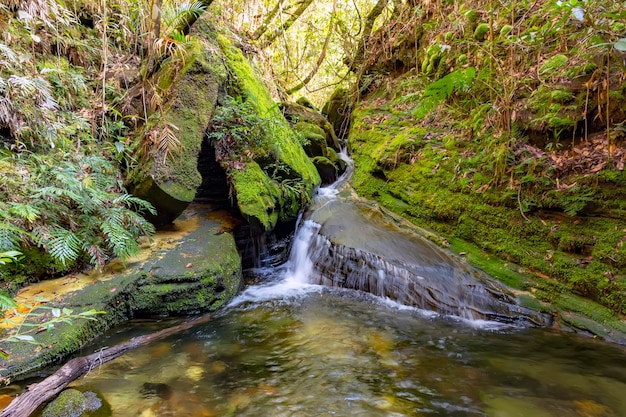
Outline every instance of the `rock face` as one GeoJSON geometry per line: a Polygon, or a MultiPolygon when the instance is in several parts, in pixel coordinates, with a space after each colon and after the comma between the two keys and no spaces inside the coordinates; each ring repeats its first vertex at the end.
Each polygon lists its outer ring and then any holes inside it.
{"type": "Polygon", "coordinates": [[[324,116],[313,109],[298,103],[283,102],[279,105],[285,117],[291,124],[294,131],[301,135],[304,145],[305,152],[310,157],[318,172],[324,184],[329,184],[335,181],[338,177],[346,168],[345,162],[338,157],[337,152],[341,152],[341,145],[333,127],[330,123],[324,116]]]}
{"type": "MultiPolygon", "coordinates": [[[[160,232],[155,236],[152,248],[127,264],[110,265],[111,270],[88,275],[72,276],[42,282],[42,290],[32,287],[28,289],[34,298],[38,294],[49,299],[48,306],[72,309],[76,313],[92,309],[106,312],[92,321],[74,319],[73,325],[60,325],[36,336],[37,341],[47,348],[29,344],[1,344],[0,348],[10,353],[10,361],[0,361],[1,377],[14,379],[21,377],[59,360],[83,346],[110,328],[136,317],[161,317],[171,315],[183,315],[215,310],[227,303],[238,291],[242,282],[241,261],[232,232],[238,220],[230,218],[222,212],[210,211],[207,207],[192,205],[169,229],[160,232]]],[[[32,320],[38,320],[38,314],[33,314],[32,320]]]]}
{"type": "Polygon", "coordinates": [[[205,39],[206,44],[204,50],[200,51],[197,58],[188,67],[185,74],[171,89],[174,95],[168,110],[164,113],[153,130],[156,139],[152,146],[157,149],[152,151],[152,158],[129,175],[130,189],[133,194],[151,202],[157,210],[158,215],[150,220],[157,225],[170,224],[194,199],[198,188],[203,181],[198,169],[198,158],[205,135],[205,131],[214,111],[220,86],[225,82],[225,69],[219,56],[217,46],[211,44],[205,39]],[[170,152],[159,149],[169,133],[173,134],[180,143],[172,142],[170,152]]]}

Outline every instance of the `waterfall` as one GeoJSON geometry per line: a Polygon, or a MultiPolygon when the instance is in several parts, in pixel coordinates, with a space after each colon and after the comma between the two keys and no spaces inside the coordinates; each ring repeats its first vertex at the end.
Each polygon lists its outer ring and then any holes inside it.
{"type": "Polygon", "coordinates": [[[518,323],[536,326],[546,325],[550,318],[519,306],[515,297],[500,284],[432,243],[422,236],[403,229],[385,217],[383,211],[368,203],[357,200],[351,195],[340,197],[341,187],[345,187],[349,176],[340,178],[338,182],[317,192],[312,205],[303,217],[295,234],[288,261],[286,279],[292,283],[313,284],[359,290],[408,306],[472,320],[492,320],[508,323],[518,323]]]}

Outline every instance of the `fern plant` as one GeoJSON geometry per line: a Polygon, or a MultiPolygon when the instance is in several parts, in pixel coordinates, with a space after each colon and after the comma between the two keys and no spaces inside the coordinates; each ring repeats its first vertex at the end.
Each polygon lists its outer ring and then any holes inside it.
{"type": "Polygon", "coordinates": [[[86,262],[100,268],[113,256],[127,258],[138,251],[137,239],[143,235],[151,235],[155,228],[142,217],[141,213],[149,212],[155,214],[154,208],[148,203],[125,192],[121,186],[119,172],[109,161],[98,155],[77,156],[65,155],[59,160],[54,155],[44,156],[34,154],[16,164],[16,170],[22,174],[21,186],[9,181],[8,187],[0,186],[0,250],[14,250],[31,247],[39,247],[66,269],[86,262]]]}

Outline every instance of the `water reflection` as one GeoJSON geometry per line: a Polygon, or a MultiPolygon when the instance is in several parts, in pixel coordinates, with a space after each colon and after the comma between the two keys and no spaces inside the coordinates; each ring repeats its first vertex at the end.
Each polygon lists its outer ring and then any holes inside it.
{"type": "Polygon", "coordinates": [[[212,322],[194,329],[183,336],[130,353],[92,373],[77,383],[101,391],[111,404],[116,416],[464,416],[531,417],[553,416],[626,416],[626,353],[623,348],[598,341],[543,329],[523,329],[468,325],[456,320],[428,315],[421,311],[394,306],[373,297],[350,291],[310,287],[297,294],[248,302],[245,294],[237,303],[212,322]]]}

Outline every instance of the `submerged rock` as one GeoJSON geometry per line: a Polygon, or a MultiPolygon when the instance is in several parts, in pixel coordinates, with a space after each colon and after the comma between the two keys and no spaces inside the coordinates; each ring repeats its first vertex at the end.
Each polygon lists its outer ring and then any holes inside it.
{"type": "MultiPolygon", "coordinates": [[[[129,261],[126,266],[120,263],[110,265],[107,271],[70,276],[42,282],[38,291],[36,285],[22,292],[48,298],[48,306],[72,309],[76,313],[92,309],[104,311],[103,315],[95,316],[93,321],[76,319],[70,326],[62,324],[37,335],[36,340],[47,349],[31,344],[0,344],[1,348],[11,353],[10,361],[0,360],[1,377],[13,379],[24,376],[61,359],[85,345],[108,329],[136,317],[183,315],[216,310],[228,302],[238,291],[242,282],[241,261],[232,232],[235,220],[220,212],[214,212],[203,206],[193,206],[173,225],[181,231],[162,231],[154,237],[154,249],[145,251],[143,255],[129,261]]],[[[31,315],[33,320],[40,318],[37,312],[31,315]]]]}
{"type": "Polygon", "coordinates": [[[109,404],[104,404],[101,398],[94,392],[89,391],[83,392],[71,388],[65,390],[54,400],[45,407],[42,413],[42,417],[79,417],[83,416],[88,417],[103,417],[111,415],[111,410],[109,404]]]}

